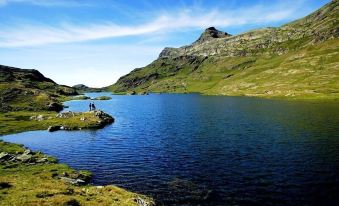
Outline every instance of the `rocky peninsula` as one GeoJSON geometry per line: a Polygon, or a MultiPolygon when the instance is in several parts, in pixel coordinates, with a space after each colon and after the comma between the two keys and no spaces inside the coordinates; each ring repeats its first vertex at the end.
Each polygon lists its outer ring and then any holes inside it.
{"type": "MultiPolygon", "coordinates": [[[[64,164],[59,164],[56,159],[37,151],[32,151],[21,145],[4,142],[0,140],[0,206],[16,205],[20,206],[47,205],[63,205],[68,206],[89,205],[102,205],[147,206],[154,205],[153,200],[148,197],[127,191],[112,185],[102,186],[94,186],[90,184],[91,177],[91,173],[87,171],[77,171],[64,164]]],[[[75,89],[67,86],[59,85],[36,70],[29,70],[5,66],[0,65],[0,135],[4,135],[33,130],[47,130],[51,132],[59,130],[69,130],[100,129],[114,122],[114,118],[103,111],[99,110],[84,112],[61,112],[64,107],[62,101],[71,100],[80,93],[75,89]]]]}

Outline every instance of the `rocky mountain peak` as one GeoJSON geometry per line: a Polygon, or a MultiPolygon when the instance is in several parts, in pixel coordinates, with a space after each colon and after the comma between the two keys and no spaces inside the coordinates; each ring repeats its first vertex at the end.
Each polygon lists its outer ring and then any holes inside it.
{"type": "Polygon", "coordinates": [[[222,38],[232,36],[226,32],[220,31],[218,30],[214,27],[210,27],[206,29],[205,30],[201,35],[197,41],[193,43],[201,43],[209,40],[215,38],[222,38]]]}

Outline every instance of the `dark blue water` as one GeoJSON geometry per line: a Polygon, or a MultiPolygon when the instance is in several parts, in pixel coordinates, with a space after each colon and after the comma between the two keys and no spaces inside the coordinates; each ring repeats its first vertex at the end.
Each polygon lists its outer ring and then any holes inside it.
{"type": "MultiPolygon", "coordinates": [[[[167,205],[336,205],[339,192],[339,105],[335,103],[312,103],[265,100],[256,98],[166,94],[154,95],[145,96],[113,96],[111,101],[95,101],[96,106],[114,116],[116,120],[114,124],[97,131],[80,131],[70,132],[62,131],[51,133],[44,131],[29,132],[1,137],[7,141],[21,143],[31,148],[57,157],[60,161],[78,169],[87,169],[94,173],[93,185],[114,184],[133,191],[153,196],[158,202],[167,205]]],[[[66,103],[71,111],[87,111],[89,101],[83,101],[71,101],[66,103]]],[[[103,93],[89,96],[99,96],[103,93]]]]}

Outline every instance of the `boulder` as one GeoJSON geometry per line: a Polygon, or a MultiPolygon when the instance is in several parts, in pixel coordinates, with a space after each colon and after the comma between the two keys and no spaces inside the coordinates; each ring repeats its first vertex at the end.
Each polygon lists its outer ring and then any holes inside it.
{"type": "Polygon", "coordinates": [[[138,94],[134,91],[132,91],[126,94],[130,95],[134,95],[138,94]]]}
{"type": "Polygon", "coordinates": [[[0,161],[4,161],[9,159],[11,156],[11,155],[5,152],[1,152],[0,155],[0,161]]]}
{"type": "Polygon", "coordinates": [[[40,159],[39,159],[35,162],[38,163],[45,163],[49,162],[47,158],[42,158],[40,159]]]}
{"type": "Polygon", "coordinates": [[[68,118],[76,116],[75,115],[75,113],[71,111],[66,112],[60,113],[55,116],[58,118],[68,118]]]}
{"type": "Polygon", "coordinates": [[[47,130],[50,132],[52,132],[60,130],[62,128],[59,126],[49,126],[47,130]]]}
{"type": "Polygon", "coordinates": [[[138,197],[134,199],[135,201],[138,205],[139,206],[153,206],[154,205],[153,202],[149,202],[145,200],[140,197],[138,197]]]}
{"type": "Polygon", "coordinates": [[[85,185],[86,183],[85,181],[80,179],[76,179],[65,177],[60,177],[61,180],[65,182],[69,183],[73,185],[85,185]]]}
{"type": "Polygon", "coordinates": [[[44,115],[38,115],[36,118],[37,121],[41,121],[45,119],[44,115]]]}
{"type": "Polygon", "coordinates": [[[98,122],[100,125],[105,126],[103,125],[109,124],[114,122],[114,118],[108,114],[100,110],[96,110],[95,112],[94,110],[94,116],[98,117],[100,120],[98,122]]]}
{"type": "Polygon", "coordinates": [[[23,154],[18,156],[17,155],[16,160],[18,160],[25,163],[30,162],[32,159],[32,155],[28,154],[23,154]]]}
{"type": "Polygon", "coordinates": [[[23,154],[30,155],[28,154],[32,154],[34,153],[30,150],[29,149],[25,150],[23,154]]]}
{"type": "Polygon", "coordinates": [[[53,111],[59,112],[60,111],[63,109],[63,105],[59,103],[55,102],[53,102],[48,105],[48,110],[53,111]]]}

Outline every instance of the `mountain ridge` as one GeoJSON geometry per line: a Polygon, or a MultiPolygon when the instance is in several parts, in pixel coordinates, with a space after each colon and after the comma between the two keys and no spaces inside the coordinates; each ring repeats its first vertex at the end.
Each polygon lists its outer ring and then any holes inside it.
{"type": "MultiPolygon", "coordinates": [[[[107,88],[116,93],[127,93],[132,91],[141,92],[199,92],[204,94],[260,96],[273,97],[290,97],[313,98],[329,96],[333,97],[333,92],[337,94],[339,87],[332,82],[338,78],[338,59],[336,58],[339,33],[338,13],[338,1],[332,1],[318,10],[303,18],[275,28],[271,27],[253,30],[234,36],[224,33],[216,38],[205,38],[201,41],[202,34],[198,40],[189,45],[177,48],[166,47],[160,54],[158,59],[143,68],[138,68],[126,75],[121,77],[115,84],[107,88]],[[305,91],[301,92],[297,88],[290,86],[290,92],[282,92],[282,84],[292,83],[288,78],[286,82],[279,81],[271,82],[275,77],[271,74],[271,79],[267,79],[265,72],[278,73],[284,78],[286,73],[291,72],[296,74],[290,78],[306,83],[300,89],[305,91]],[[328,66],[333,70],[328,72],[328,85],[324,85],[319,82],[313,87],[306,85],[314,82],[304,82],[310,75],[314,78],[323,77],[320,68],[328,66]],[[281,66],[289,63],[289,69],[283,72],[281,66]],[[331,92],[319,92],[324,86],[329,88],[331,92]],[[255,70],[260,68],[261,72],[256,74],[255,70]],[[319,61],[324,58],[326,62],[314,62],[319,61]],[[273,65],[269,65],[276,61],[280,61],[273,65]],[[270,70],[277,68],[275,72],[270,70]],[[251,78],[247,78],[250,72],[251,78]],[[311,75],[312,71],[317,74],[311,75]],[[293,58],[298,61],[293,62],[293,58]],[[306,60],[311,57],[311,61],[306,60]],[[241,80],[241,76],[246,77],[241,80]],[[232,82],[228,80],[238,80],[232,82]],[[258,77],[261,82],[257,81],[258,77]]],[[[218,33],[219,31],[213,28],[218,33]]]]}

